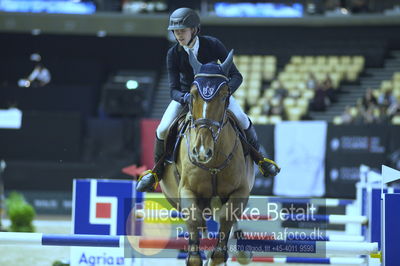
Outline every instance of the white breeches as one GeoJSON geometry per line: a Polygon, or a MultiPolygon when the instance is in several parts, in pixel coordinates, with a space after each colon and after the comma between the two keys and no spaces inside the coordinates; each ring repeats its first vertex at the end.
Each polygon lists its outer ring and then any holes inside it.
{"type": "MultiPolygon", "coordinates": [[[[179,103],[173,100],[172,100],[168,106],[166,110],[156,131],[157,137],[162,140],[165,140],[168,128],[184,107],[179,103]]],[[[240,106],[236,101],[233,96],[230,96],[228,110],[230,110],[235,116],[237,118],[240,125],[243,129],[248,129],[250,125],[249,119],[243,111],[240,106]]]]}

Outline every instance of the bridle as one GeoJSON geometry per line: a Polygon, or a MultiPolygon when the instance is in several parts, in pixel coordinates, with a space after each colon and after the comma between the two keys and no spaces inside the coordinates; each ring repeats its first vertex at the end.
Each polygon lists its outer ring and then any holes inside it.
{"type": "Polygon", "coordinates": [[[227,108],[229,104],[229,98],[228,96],[225,102],[224,111],[221,121],[217,121],[212,119],[204,118],[194,119],[192,113],[192,102],[189,103],[189,129],[195,129],[199,130],[202,128],[208,129],[211,132],[214,144],[216,144],[223,128],[226,124],[228,120],[227,118],[226,120],[227,114],[227,108]]]}
{"type": "MultiPolygon", "coordinates": [[[[192,100],[189,104],[189,129],[185,132],[184,136],[186,139],[187,150],[189,159],[192,164],[210,173],[212,182],[212,197],[211,201],[217,197],[217,174],[226,167],[231,161],[238,147],[239,135],[235,127],[233,127],[236,132],[235,143],[230,153],[226,157],[223,162],[216,166],[210,167],[206,164],[200,163],[193,159],[190,149],[190,135],[191,129],[199,129],[203,128],[207,129],[211,132],[213,141],[215,146],[223,129],[229,120],[227,116],[227,111],[229,103],[229,95],[225,100],[224,112],[220,121],[206,118],[193,119],[192,108],[192,100]]],[[[203,100],[210,100],[218,93],[223,84],[227,84],[229,80],[226,75],[228,73],[233,61],[233,50],[231,50],[222,64],[221,63],[216,70],[214,65],[204,65],[199,62],[191,50],[189,50],[189,61],[193,69],[195,75],[193,84],[195,84],[203,100]],[[215,90],[215,85],[212,89],[200,84],[201,84],[201,77],[205,78],[212,77],[222,79],[222,80],[215,90]],[[199,81],[195,79],[199,77],[199,81]]]]}
{"type": "MultiPolygon", "coordinates": [[[[193,98],[189,103],[189,120],[190,122],[189,129],[194,129],[198,128],[198,130],[202,128],[206,128],[211,132],[214,144],[216,144],[220,134],[223,128],[227,122],[226,116],[229,103],[229,97],[226,97],[223,115],[221,120],[217,121],[212,119],[205,118],[201,118],[194,120],[192,112],[193,104],[193,98]]],[[[225,80],[219,85],[217,91],[222,85],[226,84],[229,79],[225,76],[220,74],[211,74],[199,73],[195,75],[194,80],[198,77],[215,77],[224,78],[225,80]]],[[[198,89],[200,89],[198,85],[196,85],[198,89]]],[[[192,83],[195,84],[195,81],[192,83]]]]}
{"type": "MultiPolygon", "coordinates": [[[[194,129],[199,128],[197,129],[206,128],[211,132],[214,144],[216,144],[222,129],[225,125],[227,121],[226,116],[227,111],[229,103],[229,97],[227,97],[225,101],[224,112],[221,120],[219,121],[214,120],[206,118],[201,118],[194,120],[193,117],[192,110],[193,104],[192,102],[193,98],[189,103],[189,120],[190,122],[189,129],[194,129]]],[[[219,85],[217,91],[222,85],[226,84],[229,79],[225,76],[220,74],[211,74],[199,73],[195,75],[194,79],[198,77],[218,77],[226,80],[219,85]]],[[[198,85],[196,85],[198,89],[200,89],[198,85]]],[[[195,81],[192,83],[195,84],[195,81]]]]}
{"type": "MultiPolygon", "coordinates": [[[[235,138],[235,143],[232,150],[229,154],[221,164],[215,167],[209,167],[204,164],[198,162],[193,160],[191,155],[190,146],[190,129],[196,129],[198,130],[202,128],[208,129],[211,133],[214,144],[217,144],[220,134],[222,130],[225,126],[229,120],[227,117],[227,111],[229,103],[229,95],[225,101],[224,111],[221,121],[217,121],[212,119],[204,118],[194,119],[192,113],[192,100],[189,104],[189,125],[188,129],[184,135],[186,139],[186,144],[188,151],[189,159],[191,163],[204,170],[208,171],[215,177],[218,172],[219,172],[227,166],[233,157],[233,155],[238,145],[238,138],[235,138]]],[[[213,75],[211,74],[207,74],[208,77],[213,75]]],[[[212,179],[216,182],[215,178],[212,179]]]]}

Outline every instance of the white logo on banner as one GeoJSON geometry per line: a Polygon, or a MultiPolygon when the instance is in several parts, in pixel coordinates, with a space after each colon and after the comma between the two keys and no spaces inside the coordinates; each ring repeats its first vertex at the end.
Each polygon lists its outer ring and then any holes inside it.
{"type": "Polygon", "coordinates": [[[335,138],[334,137],[331,141],[330,145],[332,150],[334,151],[338,150],[340,146],[340,142],[339,139],[335,138]]]}
{"type": "Polygon", "coordinates": [[[330,174],[330,178],[332,181],[336,181],[339,177],[339,173],[338,169],[334,169],[336,168],[332,169],[331,168],[330,174]]]}
{"type": "Polygon", "coordinates": [[[118,199],[115,197],[97,196],[97,180],[90,180],[90,209],[89,222],[92,224],[105,224],[110,225],[110,235],[117,235],[117,217],[118,199]],[[109,214],[104,216],[98,215],[99,206],[106,206],[109,210],[109,214]]]}

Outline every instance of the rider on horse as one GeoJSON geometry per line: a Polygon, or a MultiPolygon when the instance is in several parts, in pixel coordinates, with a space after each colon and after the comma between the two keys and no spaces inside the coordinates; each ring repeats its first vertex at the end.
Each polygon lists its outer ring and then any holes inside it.
{"type": "MultiPolygon", "coordinates": [[[[191,101],[190,87],[194,79],[193,70],[189,62],[188,52],[190,49],[201,63],[206,63],[220,60],[222,63],[226,58],[228,54],[226,47],[216,38],[209,36],[199,36],[200,28],[200,19],[197,13],[193,10],[189,8],[179,8],[172,13],[170,17],[168,30],[172,30],[178,43],[169,49],[167,56],[167,66],[172,100],[166,110],[158,127],[156,132],[155,153],[155,167],[151,170],[147,171],[139,177],[139,181],[136,187],[137,191],[152,191],[157,185],[162,176],[164,165],[163,159],[164,157],[164,142],[169,127],[182,110],[191,101]]],[[[250,120],[232,96],[230,96],[228,109],[235,115],[246,135],[247,141],[250,145],[250,153],[251,157],[259,167],[261,173],[266,177],[274,176],[278,174],[280,169],[274,161],[266,158],[262,155],[255,130],[250,120]]],[[[233,63],[228,76],[229,80],[228,85],[230,89],[230,94],[232,95],[240,85],[242,81],[242,76],[233,63]]]]}

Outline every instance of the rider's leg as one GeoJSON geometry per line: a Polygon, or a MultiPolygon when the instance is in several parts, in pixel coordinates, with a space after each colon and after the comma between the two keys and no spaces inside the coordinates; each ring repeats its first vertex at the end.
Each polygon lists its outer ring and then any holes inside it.
{"type": "Polygon", "coordinates": [[[258,140],[257,134],[255,130],[253,125],[249,118],[250,124],[250,126],[246,129],[244,130],[245,132],[248,143],[254,148],[254,150],[250,149],[250,153],[252,158],[256,164],[257,164],[262,175],[266,177],[275,176],[280,172],[280,168],[279,167],[273,160],[266,158],[262,152],[261,153],[260,146],[258,140]]]}
{"type": "Polygon", "coordinates": [[[175,101],[171,101],[171,102],[167,108],[156,131],[156,138],[154,150],[154,161],[155,165],[153,169],[145,171],[139,178],[136,187],[137,190],[142,192],[147,191],[152,191],[156,188],[158,183],[162,178],[164,167],[164,141],[168,132],[168,129],[171,124],[183,109],[183,106],[179,103],[175,101]]]}
{"type": "Polygon", "coordinates": [[[156,133],[156,136],[154,150],[154,158],[155,166],[150,170],[145,171],[139,178],[136,187],[137,191],[145,192],[146,191],[151,191],[155,190],[160,179],[161,178],[164,166],[164,162],[160,160],[164,154],[164,140],[159,139],[157,135],[156,133]]]}
{"type": "Polygon", "coordinates": [[[228,109],[234,113],[240,125],[244,130],[246,135],[247,141],[254,149],[250,149],[250,154],[255,163],[259,166],[260,171],[265,177],[278,175],[280,169],[277,164],[273,161],[267,158],[262,154],[255,129],[247,115],[243,111],[240,106],[235,100],[232,95],[229,100],[231,100],[229,104],[228,109]]]}

